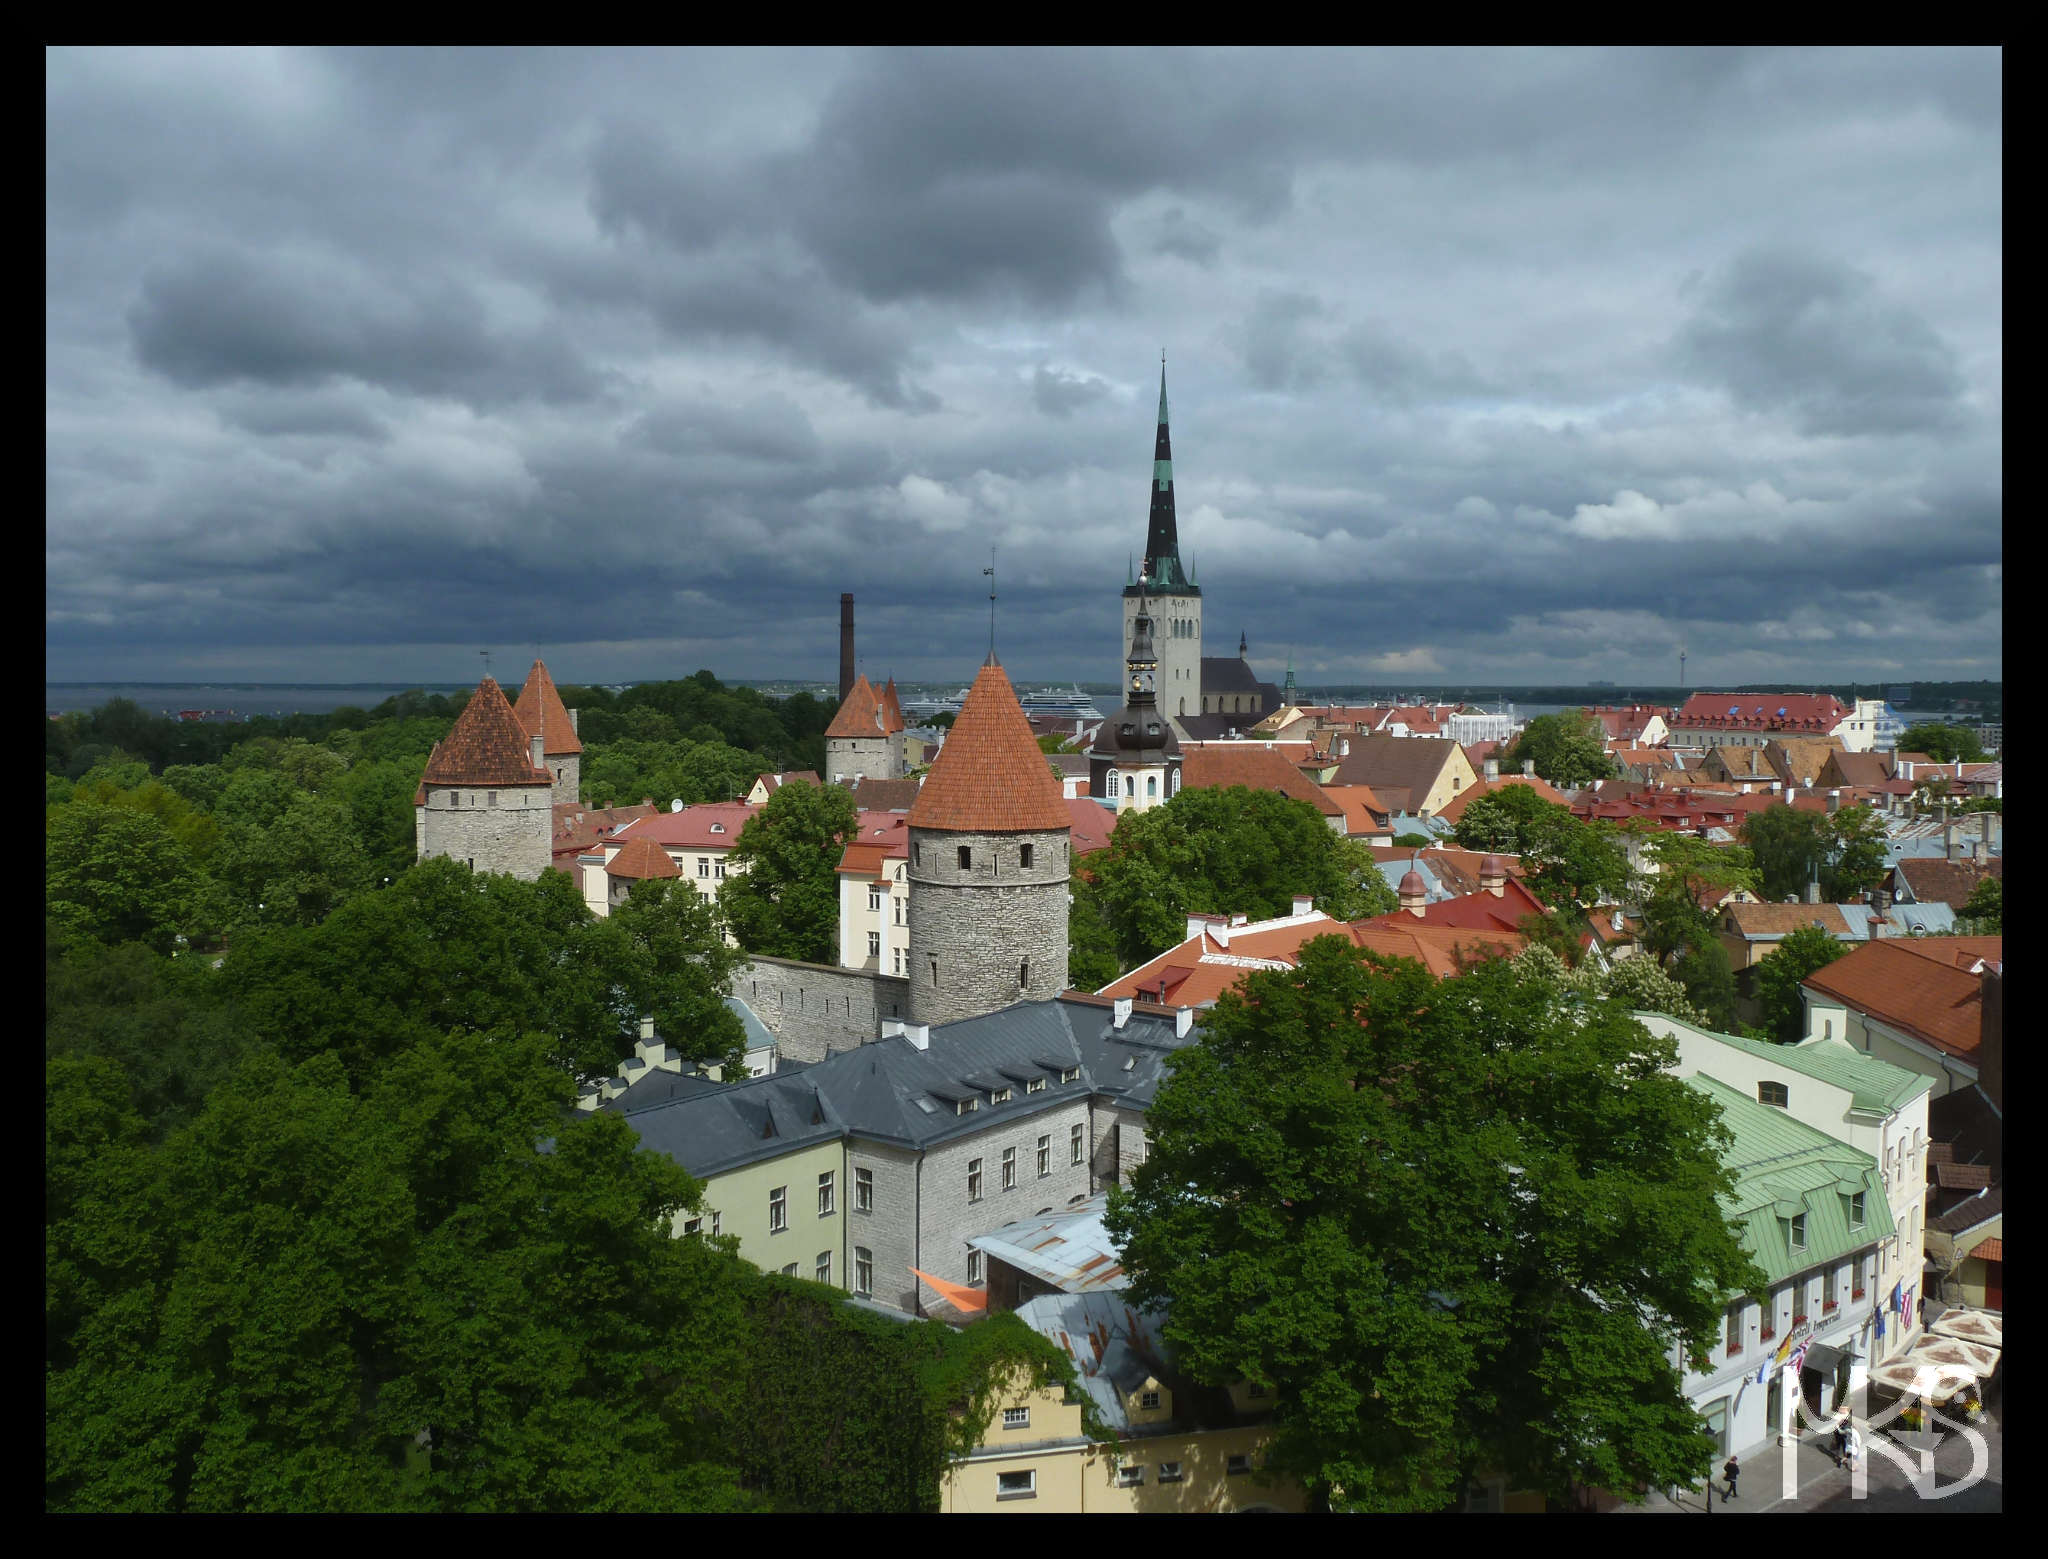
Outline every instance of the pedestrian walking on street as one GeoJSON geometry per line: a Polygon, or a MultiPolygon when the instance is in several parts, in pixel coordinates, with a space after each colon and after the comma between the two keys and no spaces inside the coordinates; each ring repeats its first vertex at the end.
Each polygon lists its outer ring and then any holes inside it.
{"type": "Polygon", "coordinates": [[[1844,1412],[1838,1416],[1834,1426],[1833,1455],[1838,1470],[1845,1465],[1850,1432],[1848,1414],[1844,1412]]]}
{"type": "Polygon", "coordinates": [[[1845,1425],[1844,1463],[1853,1471],[1856,1461],[1862,1452],[1861,1438],[1852,1422],[1845,1425]]]}
{"type": "Polygon", "coordinates": [[[1737,1481],[1740,1471],[1737,1457],[1731,1455],[1724,1467],[1724,1477],[1726,1481],[1726,1499],[1733,1501],[1737,1496],[1737,1481]]]}

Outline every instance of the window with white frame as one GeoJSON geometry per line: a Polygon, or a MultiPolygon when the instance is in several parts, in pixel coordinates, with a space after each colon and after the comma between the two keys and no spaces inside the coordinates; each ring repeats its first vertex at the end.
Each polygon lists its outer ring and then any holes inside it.
{"type": "Polygon", "coordinates": [[[968,1280],[970,1284],[982,1283],[984,1273],[983,1254],[979,1249],[969,1249],[967,1259],[968,1280]]]}
{"type": "Polygon", "coordinates": [[[1085,1159],[1085,1127],[1081,1124],[1074,1124],[1070,1130],[1070,1162],[1074,1165],[1081,1165],[1085,1159]]]}
{"type": "Polygon", "coordinates": [[[815,1268],[815,1280],[822,1284],[830,1284],[832,1280],[832,1252],[828,1250],[818,1253],[815,1268]]]}
{"type": "Polygon", "coordinates": [[[1117,1487],[1128,1488],[1142,1486],[1144,1482],[1144,1465],[1136,1463],[1120,1464],[1117,1470],[1117,1487]]]}
{"type": "Polygon", "coordinates": [[[894,922],[899,926],[905,923],[906,900],[899,897],[894,900],[894,922]]]}
{"type": "Polygon", "coordinates": [[[873,1266],[872,1253],[868,1248],[856,1247],[854,1268],[855,1294],[861,1297],[872,1297],[873,1277],[873,1266]]]}
{"type": "Polygon", "coordinates": [[[1148,1411],[1159,1410],[1161,1403],[1161,1393],[1157,1390],[1148,1390],[1140,1393],[1139,1404],[1141,1410],[1148,1411]]]}
{"type": "Polygon", "coordinates": [[[1849,1219],[1851,1227],[1860,1228],[1865,1224],[1865,1199],[1866,1193],[1859,1191],[1852,1194],[1849,1199],[1849,1219]]]}
{"type": "Polygon", "coordinates": [[[817,1183],[818,1213],[820,1217],[831,1216],[835,1210],[835,1170],[819,1174],[817,1183]]]}
{"type": "Polygon", "coordinates": [[[1226,1462],[1226,1475],[1250,1474],[1251,1469],[1251,1459],[1249,1454],[1242,1453],[1228,1455],[1226,1462]]]}
{"type": "Polygon", "coordinates": [[[781,1274],[788,1277],[795,1278],[798,1274],[798,1263],[792,1262],[781,1268],[781,1274]]]}
{"type": "Polygon", "coordinates": [[[1027,1094],[1037,1093],[1045,1090],[1046,1084],[1044,1077],[1036,1077],[1027,1081],[1026,1086],[1027,1094]]]}
{"type": "Polygon", "coordinates": [[[882,906],[882,889],[871,886],[868,893],[868,907],[870,912],[879,912],[882,906]]]}
{"type": "Polygon", "coordinates": [[[856,1212],[873,1212],[873,1176],[871,1170],[857,1167],[854,1171],[855,1208],[856,1212]]]}
{"type": "Polygon", "coordinates": [[[787,1186],[773,1188],[769,1194],[769,1233],[780,1232],[787,1228],[787,1186]]]}
{"type": "Polygon", "coordinates": [[[900,977],[905,975],[905,948],[898,947],[893,950],[893,975],[900,977]]]}
{"type": "Polygon", "coordinates": [[[714,878],[722,881],[727,875],[727,862],[721,857],[714,862],[714,878]]]}
{"type": "Polygon", "coordinates": [[[714,1237],[721,1234],[722,1213],[714,1209],[710,1214],[711,1224],[711,1233],[714,1237]]]}
{"type": "Polygon", "coordinates": [[[1007,1146],[1002,1153],[1002,1188],[1006,1190],[1014,1189],[1016,1185],[1016,1148],[1007,1146]]]}
{"type": "Polygon", "coordinates": [[[1041,1135],[1037,1138],[1036,1149],[1036,1157],[1037,1173],[1040,1178],[1049,1177],[1051,1160],[1050,1135],[1041,1135]]]}
{"type": "Polygon", "coordinates": [[[867,940],[868,956],[878,958],[881,947],[881,933],[875,930],[871,930],[866,933],[867,940]]]}
{"type": "Polygon", "coordinates": [[[1806,1218],[1803,1212],[1792,1216],[1789,1222],[1789,1239],[1790,1247],[1795,1250],[1803,1250],[1806,1245],[1806,1218]]]}
{"type": "Polygon", "coordinates": [[[1012,1095],[1012,1090],[1006,1087],[990,1091],[990,1104],[997,1104],[1010,1102],[1012,1095]]]}
{"type": "Polygon", "coordinates": [[[707,879],[710,875],[710,858],[699,857],[696,862],[697,868],[697,877],[707,879]]]}
{"type": "Polygon", "coordinates": [[[970,1203],[976,1202],[982,1199],[983,1160],[979,1158],[969,1160],[967,1174],[967,1198],[970,1203]]]}
{"type": "Polygon", "coordinates": [[[1007,1432],[1030,1428],[1030,1410],[1028,1406],[1008,1407],[1003,1410],[1003,1427],[1007,1432]]]}
{"type": "Polygon", "coordinates": [[[1035,1470],[997,1472],[997,1496],[998,1501],[1035,1498],[1035,1470]]]}
{"type": "Polygon", "coordinates": [[[1175,1460],[1160,1463],[1158,1473],[1158,1481],[1163,1484],[1184,1481],[1183,1463],[1175,1460]]]}
{"type": "Polygon", "coordinates": [[[695,1236],[701,1233],[703,1221],[702,1217],[692,1217],[684,1221],[683,1230],[685,1236],[695,1236]]]}

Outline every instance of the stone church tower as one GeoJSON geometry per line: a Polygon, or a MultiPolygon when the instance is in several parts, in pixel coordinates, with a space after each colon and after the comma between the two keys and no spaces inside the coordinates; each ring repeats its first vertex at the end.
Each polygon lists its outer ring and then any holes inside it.
{"type": "Polygon", "coordinates": [[[833,785],[866,778],[890,780],[904,778],[902,734],[904,724],[891,681],[885,692],[879,694],[863,675],[859,675],[826,732],[827,762],[825,780],[833,785]]]}
{"type": "Polygon", "coordinates": [[[440,854],[464,861],[480,872],[500,872],[534,882],[550,866],[553,831],[552,796],[556,778],[543,764],[544,737],[527,734],[496,681],[486,675],[447,736],[432,751],[416,799],[416,851],[419,859],[440,854]]]}
{"type": "Polygon", "coordinates": [[[1163,716],[1156,705],[1157,663],[1149,605],[1141,593],[1126,665],[1126,699],[1122,708],[1103,722],[1090,752],[1090,795],[1113,804],[1118,812],[1149,809],[1170,799],[1180,786],[1181,746],[1172,721],[1163,716]]]}
{"type": "Polygon", "coordinates": [[[1176,719],[1203,714],[1201,649],[1202,593],[1183,567],[1179,557],[1165,377],[1163,364],[1147,542],[1139,578],[1125,587],[1120,655],[1135,638],[1137,617],[1149,599],[1158,664],[1156,700],[1162,713],[1176,719]]]}
{"type": "Polygon", "coordinates": [[[580,799],[580,755],[582,750],[577,732],[577,711],[566,709],[543,661],[536,659],[513,710],[527,737],[541,736],[544,765],[553,777],[552,803],[575,805],[580,799]]]}
{"type": "Polygon", "coordinates": [[[1055,997],[1067,986],[1070,818],[1060,785],[1039,749],[1007,677],[992,654],[982,668],[908,816],[909,1021],[915,1024],[945,1023],[996,1011],[1019,1002],[1055,997]]]}

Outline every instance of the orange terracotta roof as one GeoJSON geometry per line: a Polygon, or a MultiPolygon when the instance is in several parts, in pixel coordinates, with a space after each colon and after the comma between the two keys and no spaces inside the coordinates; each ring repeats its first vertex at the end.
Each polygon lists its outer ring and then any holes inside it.
{"type": "Polygon", "coordinates": [[[1459,927],[1433,927],[1418,922],[1408,927],[1377,921],[1352,926],[1353,941],[1362,948],[1386,956],[1411,958],[1421,963],[1439,980],[1457,975],[1460,955],[1469,964],[1490,956],[1512,956],[1523,949],[1526,940],[1520,933],[1459,927]]]}
{"type": "Polygon", "coordinates": [[[1727,916],[1735,933],[1747,937],[1781,937],[1817,923],[1832,936],[1846,937],[1851,929],[1840,908],[1832,903],[1806,904],[1738,903],[1726,905],[1727,916]]]}
{"type": "Polygon", "coordinates": [[[1190,747],[1184,751],[1182,766],[1182,789],[1221,789],[1239,786],[1278,792],[1309,804],[1325,817],[1343,816],[1343,807],[1303,774],[1285,754],[1260,743],[1240,742],[1190,747]]]}
{"type": "Polygon", "coordinates": [[[682,873],[667,852],[650,838],[642,836],[631,839],[606,862],[604,870],[610,876],[632,879],[678,878],[682,873]]]}
{"type": "Polygon", "coordinates": [[[1466,809],[1472,802],[1510,786],[1526,786],[1532,789],[1544,800],[1560,806],[1569,806],[1568,798],[1544,781],[1532,776],[1512,775],[1490,780],[1482,779],[1456,794],[1436,815],[1440,820],[1454,824],[1461,819],[1466,809]]]}
{"type": "Polygon", "coordinates": [[[1984,1261],[2003,1261],[2002,1236],[1995,1236],[1981,1241],[1967,1252],[1969,1257],[1984,1261]]]}
{"type": "Polygon", "coordinates": [[[907,818],[903,813],[862,811],[858,814],[856,831],[849,838],[837,868],[839,874],[854,875],[870,880],[882,879],[891,860],[908,860],[907,818]]]}
{"type": "Polygon", "coordinates": [[[825,733],[827,739],[872,739],[885,734],[880,704],[876,692],[864,675],[859,675],[825,733]]]}
{"type": "Polygon", "coordinates": [[[1347,836],[1384,836],[1391,831],[1385,820],[1389,815],[1389,809],[1368,785],[1332,785],[1322,788],[1327,796],[1338,804],[1345,818],[1347,836]]]}
{"type": "Polygon", "coordinates": [[[445,739],[436,747],[423,776],[422,785],[491,786],[501,788],[553,784],[552,776],[530,762],[530,740],[493,677],[484,677],[445,739]]]}
{"type": "Polygon", "coordinates": [[[912,827],[964,832],[1070,831],[1071,823],[1061,786],[1032,737],[1026,719],[1003,668],[992,660],[982,666],[908,816],[912,827]]]}
{"type": "Polygon", "coordinates": [[[906,728],[892,676],[878,695],[878,706],[884,732],[891,734],[899,733],[906,728]]]}
{"type": "Polygon", "coordinates": [[[540,659],[535,660],[513,711],[526,735],[542,734],[544,756],[560,756],[579,754],[583,749],[550,675],[540,659]]]}
{"type": "Polygon", "coordinates": [[[2002,937],[1919,938],[1887,938],[1866,944],[1808,976],[1804,984],[1816,993],[1839,1000],[1946,1053],[1974,1062],[1981,1032],[1981,983],[1971,969],[1980,961],[2002,961],[2002,937]]]}

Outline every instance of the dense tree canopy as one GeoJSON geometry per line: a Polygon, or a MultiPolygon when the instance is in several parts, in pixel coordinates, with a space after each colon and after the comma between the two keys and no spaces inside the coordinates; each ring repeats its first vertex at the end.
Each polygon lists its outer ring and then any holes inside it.
{"type": "Polygon", "coordinates": [[[1769,1037],[1781,1043],[1795,1043],[1804,1037],[1806,1029],[1801,984],[1809,974],[1846,955],[1848,949],[1822,928],[1807,925],[1789,932],[1756,969],[1756,993],[1762,1016],[1762,1026],[1769,1037]]]}
{"type": "Polygon", "coordinates": [[[1659,832],[1646,841],[1643,852],[1659,870],[1648,881],[1641,895],[1644,948],[1656,959],[1667,960],[1712,934],[1712,918],[1701,902],[1702,893],[1712,889],[1716,895],[1735,890],[1756,891],[1759,880],[1751,852],[1744,846],[1723,846],[1677,832],[1659,832]]]}
{"type": "Polygon", "coordinates": [[[1627,852],[1612,824],[1580,822],[1567,808],[1546,800],[1527,785],[1507,785],[1468,804],[1453,832],[1453,838],[1464,847],[1518,854],[1522,860],[1524,884],[1547,905],[1564,912],[1568,925],[1582,925],[1583,917],[1573,912],[1585,906],[1616,900],[1627,892],[1633,880],[1627,852]]]}
{"type": "Polygon", "coordinates": [[[1732,1185],[1715,1154],[1720,1135],[1712,1102],[1665,1071],[1674,1047],[1648,1034],[1618,1002],[1585,1002],[1521,978],[1508,961],[1491,961],[1441,983],[1412,962],[1381,963],[1335,937],[1308,943],[1297,970],[1257,972],[1215,1007],[1198,1044],[1182,1052],[1148,1115],[1149,1156],[1109,1211],[1139,1303],[1168,1305],[1167,1334],[1196,1378],[1277,1386],[1273,1464],[1340,1506],[1367,1511],[1452,1507],[1480,1467],[1560,1497],[1576,1484],[1620,1490],[1698,1478],[1714,1452],[1669,1363],[1674,1349],[1702,1364],[1718,1333],[1723,1299],[1761,1281],[1716,1202],[1732,1185]]]}
{"type": "Polygon", "coordinates": [[[2002,935],[2002,880],[1997,877],[1987,877],[1977,884],[1958,916],[1957,925],[1958,934],[1985,935],[2002,935]]]}
{"type": "Polygon", "coordinates": [[[1188,913],[1244,914],[1254,920],[1289,914],[1295,895],[1310,896],[1318,909],[1342,921],[1391,912],[1398,904],[1365,847],[1332,831],[1313,807],[1275,792],[1233,786],[1228,789],[1183,789],[1163,806],[1122,814],[1107,848],[1088,857],[1076,874],[1075,918],[1082,922],[1079,935],[1070,934],[1070,948],[1084,949],[1088,961],[1074,970],[1080,976],[1096,974],[1106,953],[1118,966],[1088,987],[1096,987],[1184,939],[1188,913]]]}
{"type": "Polygon", "coordinates": [[[1604,732],[1598,721],[1583,709],[1571,709],[1532,718],[1510,750],[1502,756],[1505,766],[1533,760],[1536,774],[1554,786],[1571,790],[1595,780],[1613,777],[1616,768],[1606,752],[1604,732]]]}
{"type": "Polygon", "coordinates": [[[720,896],[721,908],[741,945],[750,952],[829,964],[838,963],[838,864],[859,823],[852,795],[841,787],[800,783],[783,784],[747,823],[729,856],[729,875],[720,896]]]}
{"type": "Polygon", "coordinates": [[[1881,883],[1886,872],[1884,824],[1869,807],[1847,806],[1832,815],[1788,806],[1772,806],[1751,814],[1744,824],[1743,839],[1752,852],[1761,897],[1770,902],[1802,897],[1810,883],[1817,881],[1825,902],[1850,902],[1881,883]]]}
{"type": "Polygon", "coordinates": [[[1922,753],[1939,762],[1951,762],[1959,759],[1966,763],[1984,761],[1985,753],[1977,733],[1968,727],[1936,722],[1922,722],[1908,727],[1899,737],[1896,745],[1899,752],[1922,753]]]}

